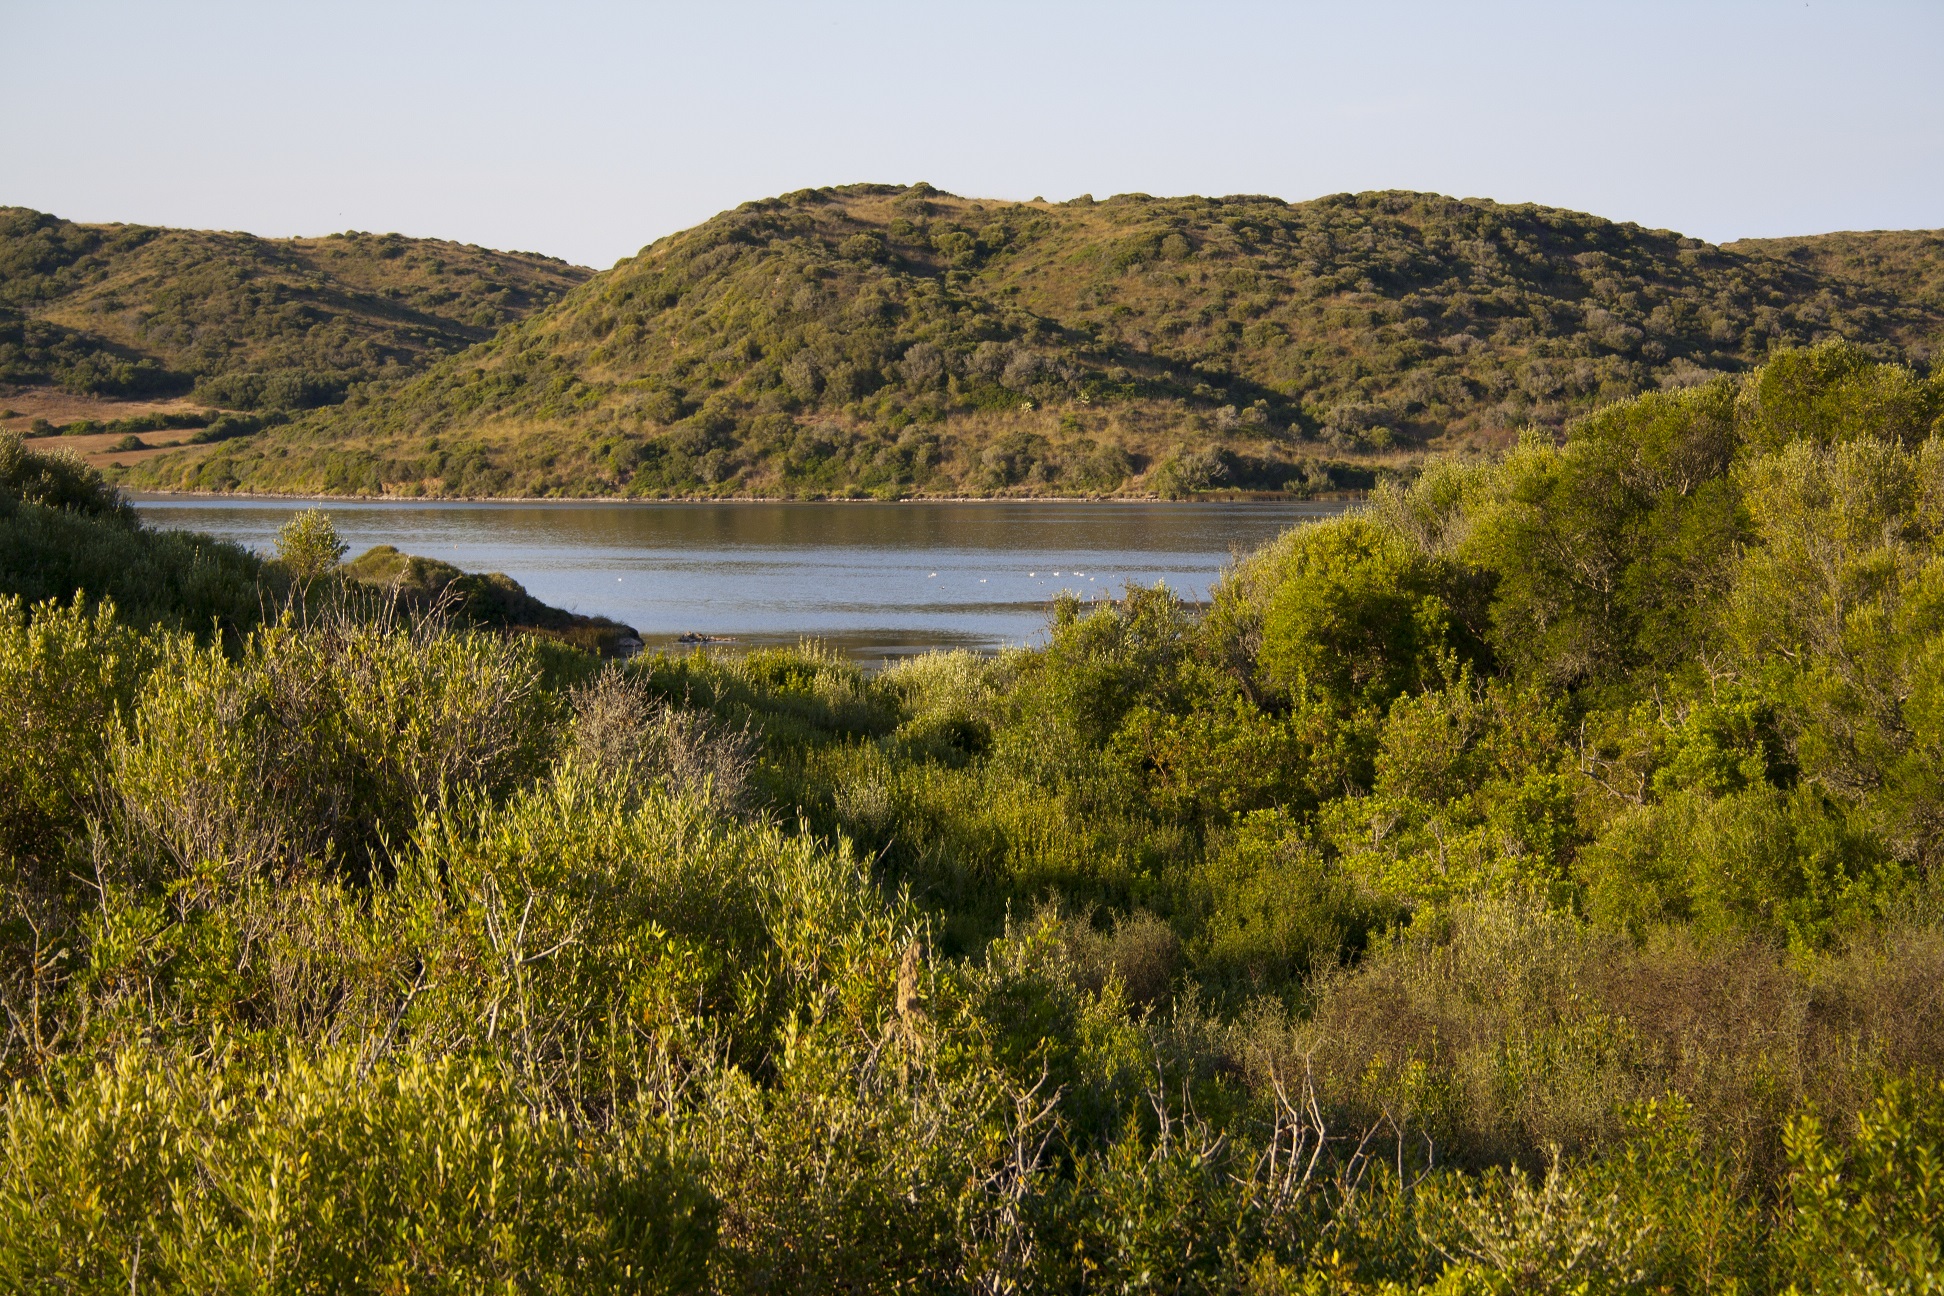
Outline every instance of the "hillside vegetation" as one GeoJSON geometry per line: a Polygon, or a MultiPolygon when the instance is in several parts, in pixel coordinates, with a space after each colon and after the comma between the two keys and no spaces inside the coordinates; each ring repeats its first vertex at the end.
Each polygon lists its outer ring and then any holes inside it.
{"type": "MultiPolygon", "coordinates": [[[[1749,375],[1622,401],[1492,458],[1438,462],[1349,515],[1297,527],[1236,565],[1201,609],[1159,587],[1053,606],[1044,649],[921,655],[873,675],[815,647],[604,662],[557,641],[399,615],[342,592],[329,521],[309,512],[261,575],[269,615],[212,632],[201,613],[124,615],[94,582],[31,605],[0,565],[0,1102],[0,1288],[27,1291],[1231,1292],[1250,1296],[1925,1292],[1944,1255],[1944,384],[1841,344],[1778,353],[1749,375]]],[[[139,538],[115,492],[73,460],[14,449],[0,464],[0,517],[139,538]]],[[[351,575],[435,586],[445,574],[381,550],[351,575]]]]}
{"type": "Polygon", "coordinates": [[[393,379],[416,372],[431,360],[489,338],[497,328],[557,299],[592,273],[541,255],[499,252],[443,241],[351,232],[322,238],[266,239],[249,235],[127,225],[85,225],[23,208],[0,208],[0,384],[58,387],[69,392],[110,396],[192,394],[203,403],[238,409],[294,409],[335,402],[353,382],[393,379]]]}
{"type": "Polygon", "coordinates": [[[1370,484],[1374,473],[1438,450],[1500,447],[1527,424],[1556,429],[1601,403],[1749,369],[1776,347],[1846,337],[1880,358],[1926,364],[1944,331],[1935,236],[1857,234],[1723,247],[1574,212],[1409,193],[1343,195],[1295,204],[1259,197],[1157,199],[1137,194],[1059,204],[967,201],[929,188],[858,185],[753,202],[653,245],[563,299],[409,382],[361,385],[341,407],[199,459],[157,457],[130,479],[152,487],[464,495],[642,495],[1183,494],[1232,488],[1317,492],[1370,484]]]}
{"type": "Polygon", "coordinates": [[[406,611],[420,615],[439,610],[462,624],[507,630],[557,640],[603,656],[623,656],[643,647],[634,629],[605,617],[577,615],[546,604],[530,595],[520,583],[503,573],[469,573],[441,560],[406,554],[391,545],[379,545],[343,565],[338,572],[347,583],[371,589],[406,611]]]}

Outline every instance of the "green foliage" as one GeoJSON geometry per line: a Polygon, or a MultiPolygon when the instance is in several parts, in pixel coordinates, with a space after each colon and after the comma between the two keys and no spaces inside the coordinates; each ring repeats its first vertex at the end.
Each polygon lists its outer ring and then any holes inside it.
{"type": "Polygon", "coordinates": [[[0,497],[0,591],[34,602],[73,599],[78,591],[114,604],[130,623],[143,626],[160,624],[206,633],[213,623],[229,633],[258,623],[266,605],[281,598],[280,582],[266,575],[261,561],[238,546],[192,533],[138,529],[0,497]]]}
{"type": "Polygon", "coordinates": [[[1710,628],[1697,614],[1718,591],[1727,560],[1741,540],[1739,501],[1724,476],[1737,443],[1730,387],[1718,384],[1675,395],[1651,395],[1597,414],[1570,430],[1563,447],[1529,437],[1492,476],[1492,502],[1480,507],[1459,548],[1462,555],[1497,575],[1493,644],[1518,666],[1567,684],[1608,680],[1644,665],[1664,669],[1692,654],[1697,638],[1710,628]]]}
{"type": "Polygon", "coordinates": [[[1743,392],[1738,413],[1751,447],[1772,452],[1799,442],[1822,447],[1864,438],[1913,445],[1939,430],[1936,422],[1944,412],[1944,389],[1937,380],[1923,381],[1908,369],[1880,364],[1858,347],[1839,344],[1779,354],[1770,360],[1743,392]]]}
{"type": "Polygon", "coordinates": [[[81,828],[92,805],[108,742],[132,703],[134,691],[157,651],[156,640],[137,634],[119,621],[110,603],[92,610],[47,602],[29,609],[16,597],[0,598],[0,727],[13,737],[0,752],[0,853],[23,866],[49,867],[59,859],[64,842],[81,828]]]}
{"type": "Polygon", "coordinates": [[[1854,1136],[1847,1149],[1832,1141],[1821,1120],[1813,1115],[1798,1116],[1788,1127],[1793,1212],[1784,1246],[1797,1284],[1806,1290],[1835,1292],[1920,1291],[1933,1284],[1944,1261],[1944,1169],[1938,1154],[1944,1146],[1944,1086],[1934,1079],[1894,1079],[1856,1119],[1854,1136]]]}
{"type": "Polygon", "coordinates": [[[1423,689],[1455,674],[1460,659],[1476,655],[1481,646],[1463,620],[1470,599],[1456,574],[1363,518],[1353,517],[1297,531],[1275,554],[1277,591],[1264,613],[1257,662],[1264,679],[1300,700],[1346,712],[1361,705],[1382,708],[1402,694],[1423,689]]]}
{"type": "Polygon", "coordinates": [[[1887,854],[1881,841],[1860,829],[1843,810],[1804,785],[1786,791],[1758,781],[1751,787],[1717,796],[1698,791],[1673,793],[1651,806],[1617,817],[1600,840],[1590,846],[1579,863],[1591,914],[1639,932],[1654,922],[1681,921],[1713,935],[1752,929],[1778,932],[1797,944],[1822,945],[1835,931],[1864,925],[1901,891],[1907,875],[1887,854]]]}
{"type": "Polygon", "coordinates": [[[235,655],[173,639],[137,697],[125,739],[113,747],[115,787],[130,836],[128,862],[144,861],[161,876],[300,876],[318,866],[361,874],[386,863],[387,845],[401,841],[421,814],[471,792],[501,797],[535,776],[551,753],[550,699],[539,691],[539,668],[523,638],[439,633],[435,623],[421,623],[412,633],[393,633],[339,613],[306,625],[291,617],[253,633],[235,655]]]}
{"type": "Polygon", "coordinates": [[[0,381],[25,385],[52,385],[75,395],[134,396],[169,393],[179,389],[183,379],[151,358],[130,356],[127,352],[85,332],[25,316],[10,307],[0,306],[0,381]]]}
{"type": "Polygon", "coordinates": [[[43,452],[26,448],[20,436],[0,432],[0,498],[10,498],[24,503],[132,524],[134,515],[119,493],[77,457],[65,451],[43,452]]]}
{"type": "Polygon", "coordinates": [[[1396,699],[1380,729],[1368,797],[1342,797],[1321,810],[1318,820],[1347,868],[1368,891],[1408,904],[1507,892],[1555,893],[1580,835],[1570,782],[1561,769],[1566,750],[1557,710],[1533,690],[1514,688],[1499,680],[1480,686],[1465,669],[1448,687],[1396,699]]]}
{"type": "Polygon", "coordinates": [[[264,240],[247,235],[120,225],[81,225],[22,208],[0,208],[0,382],[55,385],[72,392],[115,396],[196,391],[202,400],[236,409],[300,410],[341,400],[349,383],[401,375],[489,336],[496,327],[559,298],[589,273],[536,254],[492,252],[468,245],[349,232],[317,239],[264,240]]]}
{"type": "Polygon", "coordinates": [[[1198,977],[1233,1001],[1261,994],[1290,994],[1359,949],[1372,930],[1381,930],[1398,916],[1357,885],[1281,813],[1258,810],[1242,818],[1231,832],[1211,843],[1207,862],[1194,879],[1194,901],[1202,916],[1189,957],[1198,977]]]}
{"type": "Polygon", "coordinates": [[[390,545],[379,545],[338,569],[338,574],[351,584],[379,592],[393,605],[421,614],[438,611],[469,625],[519,631],[606,656],[620,656],[640,645],[634,630],[610,619],[577,615],[544,604],[503,573],[467,573],[443,561],[405,554],[390,545]]]}
{"type": "Polygon", "coordinates": [[[79,591],[94,600],[113,602],[134,625],[164,624],[204,631],[214,622],[231,631],[254,623],[277,590],[274,582],[264,586],[262,562],[238,547],[188,533],[150,531],[136,526],[134,512],[99,473],[65,452],[48,453],[26,448],[18,437],[0,435],[0,595],[12,595],[31,603],[73,600],[79,591]]]}
{"type": "Polygon", "coordinates": [[[328,514],[318,509],[307,509],[296,514],[280,528],[275,541],[277,559],[298,581],[307,583],[335,569],[349,547],[340,540],[328,514]]]}
{"type": "MultiPolygon", "coordinates": [[[[198,642],[180,631],[201,587],[160,581],[128,624],[102,601],[125,576],[90,564],[164,541],[119,519],[97,480],[28,466],[15,480],[79,484],[66,503],[7,501],[37,563],[86,576],[47,602],[0,604],[0,845],[10,863],[0,934],[0,1283],[25,1289],[908,1291],[1129,1290],[1382,1293],[1922,1290],[1939,1264],[1938,1147],[1944,1138],[1944,925],[1938,920],[1944,654],[1939,445],[1907,417],[1922,381],[1836,348],[1780,356],[1748,379],[1626,401],[1494,461],[1441,461],[1350,518],[1302,527],[1237,565],[1201,610],[1159,587],[1054,605],[1044,649],[928,655],[870,674],[818,645],[608,662],[520,629],[517,592],[383,546],[313,584],[279,616],[198,642]]],[[[922,231],[909,213],[840,252],[857,271],[929,256],[970,277],[1031,251],[1025,228],[922,231]]],[[[1220,247],[1197,231],[1117,244],[1111,275],[1213,264],[1220,247]]],[[[726,426],[699,411],[685,455],[717,454],[726,426]]],[[[921,355],[898,383],[943,392],[950,376],[921,355]]]]}
{"type": "Polygon", "coordinates": [[[693,1291],[707,1272],[718,1208],[690,1171],[671,1163],[653,1124],[629,1119],[595,1139],[565,1120],[532,1110],[505,1076],[478,1061],[409,1059],[372,1066],[338,1049],[259,1065],[228,1051],[210,1060],[129,1051],[74,1081],[64,1099],[18,1087],[8,1098],[0,1162],[0,1281],[17,1290],[103,1290],[149,1286],[170,1290],[387,1291],[693,1291]]]}
{"type": "MultiPolygon", "coordinates": [[[[854,185],[752,202],[649,246],[560,301],[422,373],[352,390],[343,406],[207,460],[163,457],[139,467],[140,481],[184,487],[372,494],[874,497],[1117,493],[1168,497],[1259,490],[1314,494],[1362,488],[1432,446],[1492,447],[1526,424],[1553,429],[1622,398],[1748,372],[1776,349],[1848,337],[1871,358],[1925,359],[1944,319],[1944,302],[1884,270],[1928,263],[1898,235],[1830,236],[1895,248],[1877,260],[1824,258],[1806,269],[1807,245],[1780,256],[1755,243],[1729,249],[1566,211],[1393,192],[1338,195],[1296,204],[1254,196],[1160,199],[1134,193],[1090,204],[976,202],[920,188],[854,185]]],[[[1841,398],[1907,423],[1936,402],[1922,382],[1841,398]]],[[[1789,381],[1777,369],[1754,405],[1787,420],[1789,381]]]]}

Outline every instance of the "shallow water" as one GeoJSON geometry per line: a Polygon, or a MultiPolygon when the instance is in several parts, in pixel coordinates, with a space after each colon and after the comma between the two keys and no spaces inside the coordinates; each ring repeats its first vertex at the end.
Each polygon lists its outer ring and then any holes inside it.
{"type": "MultiPolygon", "coordinates": [[[[504,571],[549,604],[634,625],[652,649],[690,633],[724,637],[743,644],[791,643],[813,637],[867,661],[948,645],[987,651],[1040,638],[1051,598],[1067,589],[1086,599],[1116,595],[1128,584],[1164,583],[1185,598],[1202,599],[1227,563],[1295,523],[1341,512],[1341,503],[1166,504],[1162,503],[435,503],[332,500],[323,504],[354,556],[377,543],[444,560],[470,571],[504,571]]],[[[150,525],[197,530],[267,552],[280,525],[311,501],[137,497],[134,502],[150,525]]]]}

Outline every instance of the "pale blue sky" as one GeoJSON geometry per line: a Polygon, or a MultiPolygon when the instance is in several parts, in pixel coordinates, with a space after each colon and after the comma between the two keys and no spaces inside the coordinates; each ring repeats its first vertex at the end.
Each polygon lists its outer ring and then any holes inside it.
{"type": "Polygon", "coordinates": [[[1838,229],[1944,227],[1944,3],[1335,3],[544,4],[35,2],[0,0],[7,105],[0,117],[0,199],[71,217],[296,234],[360,228],[539,250],[599,267],[742,200],[828,183],[925,180],[956,193],[996,197],[1253,192],[1298,199],[1344,190],[1403,188],[1566,206],[1718,240],[1838,229]]]}

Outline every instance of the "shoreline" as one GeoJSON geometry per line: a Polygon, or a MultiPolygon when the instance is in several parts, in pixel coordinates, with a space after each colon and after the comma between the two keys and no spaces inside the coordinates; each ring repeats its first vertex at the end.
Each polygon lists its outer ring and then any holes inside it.
{"type": "Polygon", "coordinates": [[[1177,505],[1187,507],[1224,504],[1301,505],[1354,505],[1367,499],[1370,492],[1334,492],[1326,495],[1298,496],[1266,492],[1203,495],[1192,499],[1170,499],[1154,496],[911,496],[888,500],[871,498],[734,496],[710,497],[682,496],[655,498],[620,496],[551,497],[539,496],[448,496],[338,495],[256,492],[132,490],[122,486],[122,494],[132,502],[180,500],[238,502],[421,506],[476,504],[521,504],[565,507],[626,505],[647,506],[693,506],[727,504],[900,506],[922,504],[980,505],[1003,504],[1034,505],[1072,504],[1089,505],[1177,505]]]}

